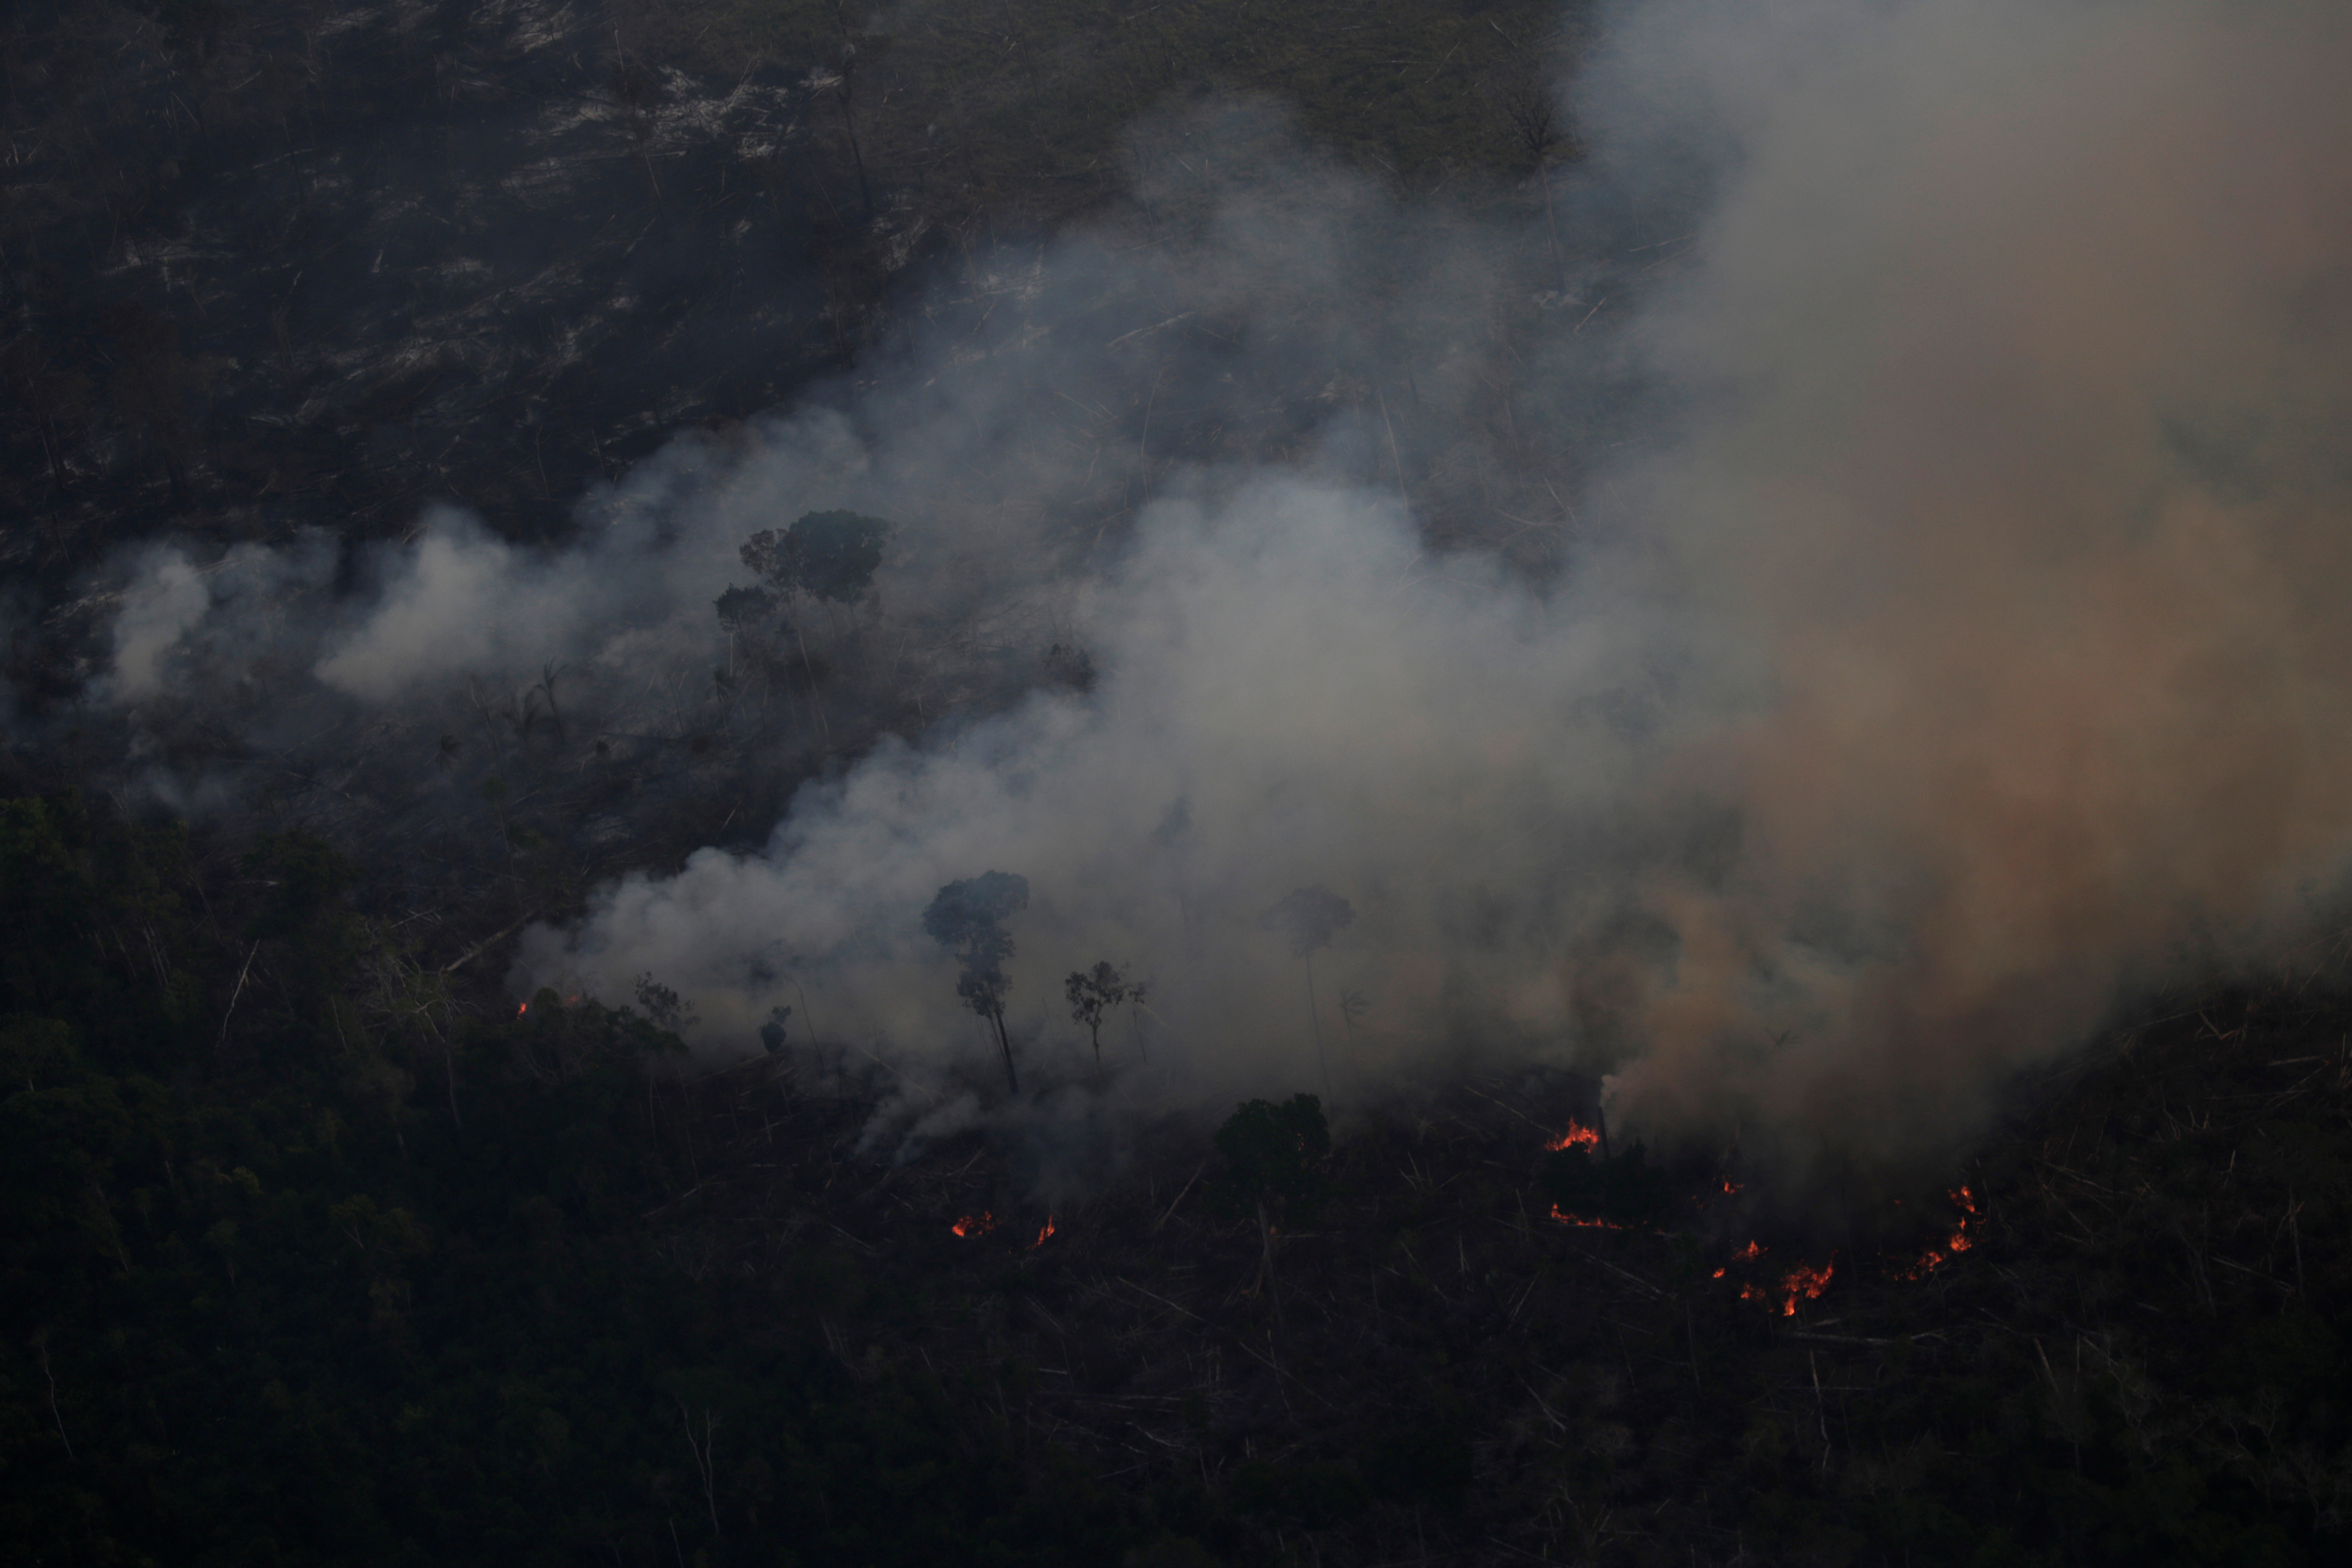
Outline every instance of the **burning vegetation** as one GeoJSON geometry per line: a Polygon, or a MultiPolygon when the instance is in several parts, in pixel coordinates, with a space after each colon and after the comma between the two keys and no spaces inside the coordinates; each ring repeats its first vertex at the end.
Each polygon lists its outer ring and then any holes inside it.
{"type": "Polygon", "coordinates": [[[685,999],[648,981],[640,1011],[558,996],[454,1012],[362,915],[317,846],[281,840],[242,868],[48,805],[10,803],[0,897],[26,944],[8,983],[82,1033],[13,1016],[0,1033],[15,1153],[7,1266],[44,1289],[11,1293],[12,1310],[68,1298],[119,1339],[52,1317],[0,1343],[22,1474],[126,1461],[156,1426],[209,1434],[173,1461],[233,1496],[294,1409],[358,1441],[278,1447],[277,1484],[327,1496],[359,1474],[426,1531],[451,1517],[451,1558],[520,1498],[541,1527],[647,1568],[688,1542],[713,1563],[791,1542],[841,1560],[882,1539],[940,1560],[1268,1562],[1305,1550],[1328,1563],[1813,1560],[1840,1543],[1928,1564],[2031,1551],[2062,1562],[2153,1561],[2188,1532],[2234,1560],[2327,1561],[2341,1530],[2326,1467],[2352,1454],[2352,1379],[2329,1327],[2352,1307],[2350,1003],[2309,991],[2132,1029],[2074,1068],[2017,1088],[2008,1131],[1973,1159],[1923,1249],[1914,1186],[1849,1172],[1844,1226],[1774,1210],[1769,1175],[1555,1132],[1589,1124],[1591,1082],[1541,1073],[1418,1085],[1331,1128],[1313,1095],[1242,1106],[1218,1129],[1176,1116],[1142,1127],[1120,1165],[1019,1221],[1029,1149],[1001,1132],[964,1131],[893,1161],[859,1152],[874,1103],[793,1051],[693,1069],[653,1012],[683,1018],[685,999]],[[228,1116],[226,1090],[199,1078],[164,1097],[139,1064],[178,1027],[213,1049],[216,1016],[173,1024],[143,925],[169,966],[251,1013],[231,1047],[255,1071],[304,1009],[355,995],[331,1077],[281,1062],[274,1093],[308,1095],[311,1113],[267,1123],[228,1116]],[[69,963],[86,930],[136,932],[143,972],[69,963]],[[153,901],[152,888],[199,874],[224,928],[275,934],[216,942],[199,900],[153,901]],[[973,1484],[904,1492],[872,1467],[878,1451],[973,1484]],[[501,1315],[444,1310],[520,1283],[530,1298],[501,1315]],[[77,1147],[100,1152],[76,1189],[56,1163],[77,1147]],[[593,1432],[660,1486],[565,1436],[593,1432]],[[616,1300],[662,1330],[616,1334],[616,1300]],[[489,1358],[530,1381],[484,1384],[489,1358]]]}
{"type": "Polygon", "coordinates": [[[1861,5],[1869,35],[1988,16],[2006,48],[1896,49],[1761,112],[1689,73],[1754,58],[1746,17],[1839,6],[1612,8],[1691,24],[1700,46],[1645,78],[1701,97],[1700,141],[1734,121],[1773,127],[1726,182],[1726,214],[1685,214],[1681,152],[1572,177],[1586,150],[1548,89],[1594,41],[1549,8],[40,1],[0,20],[0,1526],[56,1562],[2322,1563],[2352,1556],[2352,979],[2333,935],[2255,994],[2180,994],[2077,1058],[2121,975],[2252,919],[2249,889],[2334,866],[2349,822],[2339,673],[2345,309],[2340,100],[2326,7],[2284,0],[2267,43],[2215,23],[2227,8],[2154,0],[2163,28],[2045,35],[2022,5],[1861,5]],[[1406,905],[1549,974],[1582,915],[1577,993],[1556,1036],[1622,1068],[1613,1141],[1593,1080],[1538,1060],[1472,996],[1444,1030],[1357,989],[1406,905]],[[1868,1135],[1778,1160],[1696,1145],[1685,1090],[1806,1131],[1906,1029],[2000,1102],[1982,1142],[1871,1163],[1868,1135]],[[793,922],[891,912],[937,1005],[915,1065],[856,1050],[793,922]],[[1761,970],[1854,974],[1885,1031],[1635,1037],[1667,1016],[1744,1018],[1761,970]],[[1580,686],[1583,562],[1717,564],[1634,606],[1633,679],[1580,686]],[[1852,840],[1907,842],[1924,873],[1774,935],[1852,840]],[[1790,705],[1658,773],[1646,748],[1766,685],[1790,705]],[[1183,101],[1212,75],[1307,93],[1302,128],[1183,101]],[[1707,476],[1741,521],[1669,496],[1664,522],[1611,515],[1611,491],[1707,476]],[[1215,1050],[1247,1058],[1250,1101],[1213,1108],[1160,1089],[1215,1050]],[[1717,626],[1652,647],[1694,604],[1761,629],[1722,667],[1717,626]],[[1171,954],[1222,921],[1253,957],[1187,974],[1171,954]],[[1968,928],[1912,967],[1868,951],[1878,930],[1968,928]],[[946,822],[1000,784],[1027,843],[946,822]],[[1191,488],[1246,471],[1274,510],[1218,512],[1191,488]],[[1087,752],[1111,780],[1096,820],[1053,761],[1087,752]],[[1118,195],[1115,222],[1038,244],[1028,227],[1118,195]],[[1692,771],[1737,785],[1650,816],[1649,790],[1692,771]],[[1282,1016],[1223,993],[1265,949],[1282,1016]],[[1249,778],[1219,810],[1208,787],[1143,798],[1166,775],[1249,778]],[[1375,877],[1330,839],[1419,852],[1375,877]],[[1255,664],[1180,663],[1285,634],[1255,664]],[[1968,58],[1986,74],[1926,79],[1909,58],[1968,58]]]}
{"type": "Polygon", "coordinates": [[[1599,1135],[1597,1131],[1571,1120],[1567,1130],[1545,1145],[1549,1152],[1558,1152],[1572,1149],[1593,1149],[1599,1144],[1599,1135]]]}

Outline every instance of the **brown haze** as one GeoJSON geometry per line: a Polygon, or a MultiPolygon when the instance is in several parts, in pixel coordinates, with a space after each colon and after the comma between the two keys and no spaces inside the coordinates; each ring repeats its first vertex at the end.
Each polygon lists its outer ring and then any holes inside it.
{"type": "Polygon", "coordinates": [[[709,615],[742,536],[816,507],[853,506],[901,522],[873,636],[910,679],[1051,642],[1084,644],[1101,679],[959,727],[913,734],[793,800],[762,854],[702,850],[678,874],[608,887],[577,924],[530,932],[513,983],[582,984],[617,1001],[648,970],[696,1001],[703,1049],[740,1053],[769,1010],[906,1086],[876,1135],[918,1137],[989,1115],[1061,1117],[1320,1086],[1304,967],[1260,918],[1291,889],[1321,883],[1356,908],[1313,979],[1332,1093],[1345,1105],[1465,1058],[1571,1064],[1606,1076],[1612,1115],[1655,1139],[1739,1139],[1752,1154],[1937,1155],[1969,1137],[2006,1074],[2060,1055],[2135,996],[2272,961],[2325,928],[2352,839],[2352,14],[2331,3],[1659,3],[1622,8],[1570,89],[1589,162],[1559,185],[1564,277],[1545,229],[1391,198],[1362,173],[1234,137],[1249,115],[1178,117],[1135,142],[1137,202],[1152,247],[1116,221],[955,284],[1003,312],[988,349],[920,324],[841,402],[771,421],[724,464],[688,443],[597,500],[583,542],[551,556],[498,542],[453,513],[377,561],[373,597],[302,616],[245,614],[289,581],[323,594],[329,560],[313,550],[196,570],[168,548],[146,558],[117,629],[119,700],[167,698],[191,654],[300,625],[312,679],[347,702],[396,704],[474,674],[514,679],[558,658],[617,715],[635,690],[704,682],[725,650],[709,615]],[[1081,549],[1041,522],[1057,489],[1129,485],[1147,445],[1088,433],[1085,407],[1299,381],[1373,341],[1395,345],[1394,387],[1338,391],[1319,444],[1155,478],[1081,549]],[[1545,565],[1430,544],[1402,452],[1433,474],[1468,448],[1486,331],[1516,289],[1522,444],[1611,451],[1555,521],[1565,546],[1545,565]],[[1017,1111],[992,1101],[987,1042],[919,916],[940,884],[995,868],[1030,879],[1006,1019],[1036,1099],[1017,1111]],[[1105,1031],[1118,1073],[1097,1086],[1059,976],[1108,958],[1152,982],[1151,1011],[1105,1031]],[[1224,358],[1187,382],[1179,331],[1094,332],[1087,302],[1118,295],[1216,331],[1224,358]],[[1591,262],[1596,213],[1681,190],[1674,226],[1603,237],[1635,261],[1591,262]],[[1644,388],[1645,432],[1595,443],[1608,375],[1644,388]],[[1570,301],[1525,307],[1530,270],[1570,301]]]}
{"type": "Polygon", "coordinates": [[[2352,624],[2339,595],[2352,550],[2352,97],[2340,89],[2352,29],[2339,6],[1909,6],[1776,101],[1706,238],[1707,265],[1664,328],[1667,356],[1725,383],[1733,411],[1660,489],[1720,615],[1753,626],[1767,659],[1755,716],[1696,743],[1665,776],[1737,805],[1745,851],[1717,890],[1660,879],[1644,897],[1683,936],[1682,963],[1642,992],[1643,1055],[1616,1082],[1622,1110],[1647,1121],[1743,1112],[1767,1123],[1831,1126],[1881,1152],[1948,1140],[2002,1072],[2076,1042],[2125,986],[2190,978],[2288,937],[2336,879],[2352,823],[2352,624]],[[1811,918],[1877,933],[1869,956],[1835,963],[1790,939],[1811,918]],[[1785,1027],[1783,1049],[1748,1049],[1785,1027]]]}

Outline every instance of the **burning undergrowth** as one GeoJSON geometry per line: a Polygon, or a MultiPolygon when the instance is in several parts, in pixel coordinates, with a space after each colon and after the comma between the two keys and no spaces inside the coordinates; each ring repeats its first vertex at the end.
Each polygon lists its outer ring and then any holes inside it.
{"type": "MultiPolygon", "coordinates": [[[[920,1305],[827,1330],[863,1377],[904,1364],[971,1381],[1003,1440],[1042,1464],[1056,1450],[1153,1496],[1157,1531],[1235,1562],[1283,1548],[1368,1563],[1417,1550],[1482,1563],[1565,1553],[1603,1563],[1736,1553],[1794,1562],[1842,1531],[1895,1556],[1947,1562],[1990,1527],[1965,1500],[1988,1475],[2003,1489],[1996,1516],[2013,1539],[2078,1548],[2098,1529],[2157,1542],[2190,1521],[2242,1543],[2274,1528],[2268,1498],[2348,1435],[2312,1401],[2340,1382],[2339,1363],[2281,1362],[2279,1351],[2352,1285],[2336,1222],[2347,1199],[2337,1165],[2352,1070],[2336,1047],[2347,1003],[2282,993],[2251,1014],[2240,1004],[2138,1026],[2016,1097],[2003,1129],[1951,1193],[1849,1171],[1843,1215],[1778,1215],[1734,1149],[1654,1163],[1602,1144],[1591,1079],[1541,1073],[1433,1084],[1348,1120],[1270,1222],[1217,1194],[1234,1173],[1208,1125],[1186,1118],[1148,1126],[1124,1174],[1054,1208],[1024,1200],[1018,1146],[976,1128],[897,1165],[842,1161],[860,1116],[848,1103],[804,1098],[772,1062],[714,1076],[691,1091],[712,1134],[700,1194],[667,1222],[727,1243],[704,1267],[752,1266],[772,1222],[879,1290],[919,1284],[920,1305]],[[1627,1217],[1603,1225],[1559,1224],[1549,1211],[1560,1190],[1627,1217]],[[2204,1490],[2147,1511],[2155,1477],[2195,1472],[2204,1490]],[[2231,1338],[2219,1364],[2208,1352],[2218,1310],[2231,1338]],[[719,1163],[717,1129],[741,1139],[719,1163]]],[[[2304,1541],[2343,1529],[2321,1482],[2316,1517],[2279,1510],[2304,1541]]]]}

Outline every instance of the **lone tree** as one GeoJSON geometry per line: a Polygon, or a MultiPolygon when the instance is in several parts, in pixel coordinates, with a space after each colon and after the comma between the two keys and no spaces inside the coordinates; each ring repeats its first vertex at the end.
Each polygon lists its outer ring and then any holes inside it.
{"type": "MultiPolygon", "coordinates": [[[[803,595],[821,603],[852,605],[868,596],[892,525],[884,520],[843,510],[806,512],[784,531],[763,530],[744,542],[738,553],[745,565],[760,575],[768,592],[786,612],[803,595]]],[[[733,590],[718,603],[722,621],[732,631],[747,616],[763,614],[766,607],[747,599],[734,599],[733,590]]],[[[792,623],[810,685],[812,710],[816,710],[813,664],[796,616],[792,623]]],[[[821,710],[817,710],[820,731],[830,737],[821,710]]]]}
{"type": "Polygon", "coordinates": [[[730,586],[713,602],[719,625],[729,635],[729,670],[732,675],[735,642],[740,636],[764,622],[776,612],[776,602],[773,595],[764,588],[730,586]]]}
{"type": "Polygon", "coordinates": [[[1148,990],[1142,984],[1132,983],[1108,961],[1100,961],[1088,971],[1071,973],[1066,979],[1066,996],[1071,1005],[1073,1020],[1088,1026],[1099,1079],[1102,1072],[1099,1030],[1107,1012],[1123,1004],[1143,1005],[1148,990]]]}
{"type": "Polygon", "coordinates": [[[806,512],[785,531],[764,530],[746,541],[738,552],[746,566],[757,573],[787,605],[803,595],[824,603],[849,605],[866,597],[893,525],[883,520],[845,510],[806,512]]]}
{"type": "Polygon", "coordinates": [[[1208,1194],[1213,1206],[1233,1216],[1254,1213],[1261,1230],[1264,1273],[1274,1302],[1277,1325],[1287,1337],[1275,1272],[1276,1251],[1271,1212],[1276,1207],[1302,1209],[1321,1194],[1323,1185],[1318,1167],[1329,1152],[1330,1139],[1318,1097],[1300,1092],[1280,1105],[1256,1099],[1241,1105],[1214,1135],[1226,1169],[1208,1194]]]}
{"type": "Polygon", "coordinates": [[[957,988],[958,997],[991,1025],[1002,1052],[1010,1091],[1017,1096],[1019,1089],[1002,1006],[1011,984],[1003,965],[1015,954],[1015,943],[1003,922],[1026,907],[1030,891],[1025,877],[992,870],[976,878],[951,882],[940,888],[922,920],[925,932],[956,954],[961,968],[957,988]]]}
{"type": "Polygon", "coordinates": [[[1260,921],[1261,928],[1284,932],[1289,937],[1293,956],[1305,961],[1311,1030],[1325,1093],[1329,1094],[1330,1083],[1319,1031],[1319,1018],[1314,990],[1311,957],[1355,918],[1351,903],[1318,884],[1295,889],[1269,910],[1260,921]]]}

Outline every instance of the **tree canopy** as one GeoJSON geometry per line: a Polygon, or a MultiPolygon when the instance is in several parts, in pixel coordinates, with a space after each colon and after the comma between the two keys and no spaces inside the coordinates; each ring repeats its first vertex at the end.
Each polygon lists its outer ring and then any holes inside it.
{"type": "Polygon", "coordinates": [[[1335,935],[1353,921],[1355,912],[1351,903],[1319,884],[1298,889],[1286,895],[1262,917],[1261,927],[1288,935],[1293,957],[1306,959],[1329,943],[1335,935]]]}
{"type": "Polygon", "coordinates": [[[741,561],[786,600],[804,595],[823,602],[850,604],[862,600],[869,592],[893,525],[883,520],[845,510],[806,512],[784,531],[764,530],[746,541],[740,552],[741,561]]]}
{"type": "Polygon", "coordinates": [[[1018,874],[992,871],[941,887],[922,918],[925,932],[957,954],[961,968],[957,994],[971,1010],[990,1022],[1001,1047],[1009,1085],[1017,1095],[1018,1083],[1002,1007],[1011,982],[1003,966],[1015,954],[1015,943],[1003,921],[1028,906],[1028,880],[1018,874]]]}

